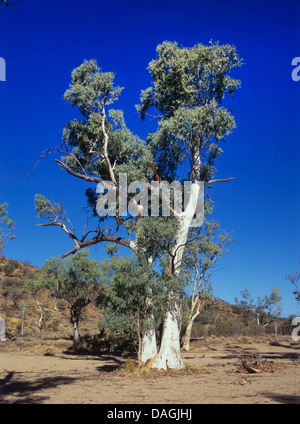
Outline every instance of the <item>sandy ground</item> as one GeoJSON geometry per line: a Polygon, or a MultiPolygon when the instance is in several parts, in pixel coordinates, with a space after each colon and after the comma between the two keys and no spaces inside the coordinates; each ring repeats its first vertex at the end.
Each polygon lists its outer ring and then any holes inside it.
{"type": "Polygon", "coordinates": [[[204,344],[196,346],[189,352],[182,353],[185,364],[196,368],[201,372],[184,375],[151,375],[145,376],[119,368],[126,360],[120,356],[108,355],[68,355],[62,352],[38,354],[24,352],[8,351],[0,343],[0,404],[24,403],[29,404],[200,404],[245,404],[300,403],[300,342],[284,342],[284,346],[275,346],[268,343],[240,342],[234,341],[214,344],[210,346],[204,344]],[[255,357],[260,354],[269,368],[259,373],[250,373],[238,364],[243,356],[255,357]],[[194,357],[198,355],[206,355],[202,358],[194,357]]]}

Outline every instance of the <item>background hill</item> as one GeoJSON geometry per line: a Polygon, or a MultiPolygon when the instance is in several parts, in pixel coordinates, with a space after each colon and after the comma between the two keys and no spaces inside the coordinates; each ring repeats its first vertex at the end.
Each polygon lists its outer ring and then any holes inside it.
{"type": "MultiPolygon", "coordinates": [[[[24,283],[34,276],[39,269],[26,261],[25,263],[1,256],[0,259],[0,314],[6,321],[7,338],[14,338],[20,336],[33,336],[40,337],[41,333],[58,337],[70,337],[73,333],[73,329],[67,317],[55,312],[47,311],[44,313],[42,326],[39,329],[39,322],[41,311],[35,298],[27,293],[23,291],[24,283]]],[[[82,321],[81,328],[81,335],[99,333],[99,323],[101,315],[101,311],[97,308],[93,306],[89,306],[82,321]]]]}
{"type": "MultiPolygon", "coordinates": [[[[7,337],[13,339],[20,336],[60,338],[72,338],[73,330],[72,326],[66,317],[50,310],[45,312],[42,325],[39,327],[41,311],[35,298],[23,291],[24,283],[34,276],[39,269],[28,262],[22,262],[1,256],[0,261],[0,316],[4,317],[6,321],[7,337]]],[[[218,304],[214,305],[200,313],[199,317],[195,320],[192,333],[192,338],[216,336],[221,337],[237,337],[244,336],[257,337],[267,334],[274,334],[277,326],[277,335],[288,335],[292,333],[291,318],[280,318],[266,326],[256,324],[252,312],[243,310],[240,306],[230,304],[221,300],[218,304]]],[[[97,337],[103,330],[100,323],[103,310],[95,305],[89,305],[83,319],[80,324],[80,335],[97,337]]],[[[182,324],[182,333],[185,328],[185,315],[182,324]]]]}

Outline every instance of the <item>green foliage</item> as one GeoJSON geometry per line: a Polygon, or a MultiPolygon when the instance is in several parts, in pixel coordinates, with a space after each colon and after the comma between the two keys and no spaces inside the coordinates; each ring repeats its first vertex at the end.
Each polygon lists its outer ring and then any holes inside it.
{"type": "MultiPolygon", "coordinates": [[[[57,310],[57,299],[63,299],[68,305],[69,312],[68,317],[72,324],[78,323],[88,304],[94,300],[95,303],[101,289],[100,283],[102,278],[101,270],[98,262],[89,258],[89,254],[87,250],[82,250],[73,256],[61,261],[55,258],[48,260],[41,269],[26,285],[27,290],[40,300],[45,298],[44,294],[46,290],[52,301],[52,308],[57,310]]],[[[47,299],[47,306],[50,299],[47,299]]]]}
{"type": "Polygon", "coordinates": [[[281,312],[280,303],[282,298],[280,294],[280,289],[273,288],[270,294],[266,294],[263,298],[257,297],[256,301],[253,299],[250,293],[247,289],[241,291],[242,299],[234,298],[235,302],[245,313],[249,313],[249,312],[255,316],[258,325],[267,325],[276,318],[280,316],[281,312]]]}
{"type": "Polygon", "coordinates": [[[17,261],[12,260],[10,261],[2,267],[2,270],[6,276],[12,276],[15,271],[19,268],[18,265],[17,261]]]}
{"type": "Polygon", "coordinates": [[[150,106],[155,106],[159,111],[165,115],[171,116],[183,104],[190,108],[201,105],[205,102],[209,102],[214,99],[219,102],[224,98],[227,91],[232,95],[240,85],[240,81],[234,79],[229,76],[229,72],[234,68],[240,66],[242,62],[238,56],[235,47],[230,45],[220,45],[211,41],[209,45],[198,44],[191,48],[180,48],[176,42],[168,42],[166,41],[157,47],[157,58],[149,63],[149,70],[154,82],[153,86],[142,93],[142,104],[138,109],[143,119],[147,111],[150,106]]]}
{"type": "Polygon", "coordinates": [[[153,272],[151,266],[145,262],[139,261],[134,256],[127,258],[116,255],[109,261],[105,261],[104,265],[110,276],[109,281],[109,286],[106,292],[106,309],[102,324],[111,334],[116,335],[123,341],[126,340],[138,342],[140,331],[149,328],[149,325],[153,325],[153,321],[148,319],[153,313],[156,317],[161,314],[161,308],[160,297],[162,293],[157,276],[153,272]],[[151,304],[148,302],[151,298],[151,304]]]}
{"type": "MultiPolygon", "coordinates": [[[[208,309],[204,310],[196,319],[193,326],[192,337],[208,337],[212,336],[221,337],[256,337],[270,334],[274,334],[275,330],[274,324],[270,323],[266,326],[259,324],[253,320],[253,315],[245,316],[245,311],[237,305],[235,304],[230,305],[224,302],[212,306],[208,309]]],[[[290,335],[292,330],[291,318],[277,318],[276,321],[277,330],[278,334],[290,335]]]]}
{"type": "Polygon", "coordinates": [[[211,220],[206,220],[202,226],[192,229],[189,234],[185,257],[185,263],[187,267],[193,269],[196,263],[200,260],[200,269],[206,268],[209,269],[214,261],[223,254],[227,246],[232,240],[231,234],[221,230],[219,224],[211,220]]]}
{"type": "Polygon", "coordinates": [[[114,173],[117,179],[119,173],[127,173],[128,183],[139,179],[143,180],[152,173],[151,167],[152,159],[150,151],[142,140],[130,132],[125,123],[123,111],[110,108],[107,113],[106,108],[118,100],[123,88],[114,85],[115,74],[108,72],[102,72],[95,60],[86,61],[72,72],[72,82],[69,89],[65,93],[64,98],[79,109],[83,119],[75,119],[67,124],[63,133],[63,139],[72,149],[67,156],[63,156],[62,160],[73,169],[80,173],[86,172],[95,175],[100,175],[104,180],[111,181],[111,175],[107,166],[107,161],[103,160],[105,149],[106,135],[109,140],[108,150],[109,160],[114,167],[114,173]]]}
{"type": "Polygon", "coordinates": [[[175,216],[165,217],[159,216],[161,217],[145,217],[135,222],[130,223],[127,227],[129,232],[134,232],[136,236],[136,240],[139,252],[142,256],[145,252],[146,257],[155,260],[170,252],[178,226],[178,220],[175,216]]]}
{"type": "MultiPolygon", "coordinates": [[[[157,57],[148,65],[153,82],[152,86],[141,93],[141,104],[137,108],[142,120],[148,115],[158,120],[158,129],[144,142],[127,128],[122,111],[113,108],[123,89],[115,84],[115,74],[101,71],[95,60],[86,61],[72,72],[72,81],[63,98],[79,109],[80,115],[66,125],[63,134],[64,153],[59,164],[71,174],[90,182],[109,181],[111,192],[118,192],[118,178],[122,172],[127,174],[127,184],[136,181],[148,182],[154,178],[170,181],[174,179],[209,182],[216,171],[215,163],[222,151],[220,145],[235,127],[235,120],[228,110],[222,106],[222,102],[226,94],[232,95],[240,85],[239,81],[231,77],[231,71],[242,64],[234,46],[211,43],[207,46],[198,44],[192,48],[181,48],[175,43],[165,42],[157,47],[157,57]]],[[[174,217],[152,217],[140,219],[117,220],[117,231],[122,223],[129,234],[133,234],[134,243],[121,243],[134,248],[136,256],[129,259],[120,258],[112,247],[106,248],[111,261],[104,261],[101,266],[101,277],[107,284],[106,323],[115,332],[127,333],[131,337],[149,324],[149,317],[157,307],[160,316],[183,292],[185,279],[177,275],[178,240],[186,238],[178,236],[178,220],[174,217]]],[[[72,285],[71,280],[79,282],[78,273],[70,274],[70,269],[77,266],[67,262],[68,272],[56,261],[47,265],[51,270],[43,269],[49,277],[48,284],[71,304],[82,295],[72,285]]],[[[208,267],[219,256],[227,236],[218,242],[211,239],[208,226],[206,239],[200,237],[196,250],[192,246],[189,252],[191,264],[195,256],[202,255],[202,267],[208,267]]],[[[61,206],[38,195],[36,205],[40,217],[50,220],[52,225],[57,225],[57,219],[65,219],[61,206]]],[[[90,188],[86,192],[89,205],[95,215],[97,201],[103,195],[90,188]]],[[[98,227],[94,232],[99,236],[92,239],[93,243],[110,240],[104,237],[107,229],[98,227]]],[[[80,241],[62,226],[58,225],[75,240],[76,248],[90,241],[84,237],[80,241]]],[[[212,209],[210,203],[206,201],[206,210],[212,209]]],[[[190,265],[186,262],[186,273],[190,265]]],[[[207,295],[211,296],[211,291],[207,289],[207,295]]],[[[180,246],[181,253],[185,246],[180,246]]]]}
{"type": "Polygon", "coordinates": [[[17,305],[17,302],[21,299],[23,291],[23,281],[24,280],[19,277],[6,277],[2,280],[1,285],[1,294],[5,303],[12,302],[14,307],[18,306],[17,305]]]}
{"type": "Polygon", "coordinates": [[[9,241],[15,238],[16,236],[14,233],[15,225],[14,221],[9,218],[8,215],[8,210],[7,212],[8,204],[6,203],[2,203],[4,204],[0,204],[0,253],[3,251],[9,241]]]}
{"type": "Polygon", "coordinates": [[[69,89],[65,93],[64,98],[70,102],[74,106],[78,106],[83,116],[88,116],[99,109],[97,108],[108,106],[117,100],[123,88],[114,85],[114,80],[115,76],[113,73],[109,72],[104,73],[100,71],[95,60],[86,61],[86,59],[81,66],[73,70],[72,75],[72,83],[69,89]]]}
{"type": "MultiPolygon", "coordinates": [[[[296,272],[292,275],[293,274],[289,274],[285,279],[289,281],[294,285],[295,289],[293,292],[297,301],[300,302],[300,291],[299,286],[300,276],[300,272],[296,272]]],[[[300,265],[300,262],[299,263],[300,265]]]]}
{"type": "MultiPolygon", "coordinates": [[[[158,112],[159,127],[157,132],[150,135],[148,141],[152,147],[159,172],[163,179],[174,179],[177,170],[186,158],[190,160],[198,150],[202,161],[201,170],[201,180],[207,181],[213,174],[215,170],[213,163],[221,152],[219,142],[235,128],[235,120],[226,109],[220,106],[226,93],[233,94],[240,85],[240,81],[230,77],[231,70],[242,65],[242,60],[237,56],[236,47],[212,42],[207,46],[198,44],[191,48],[180,48],[177,43],[165,42],[157,47],[157,57],[149,65],[149,70],[153,81],[153,85],[141,93],[141,103],[137,108],[142,119],[153,109],[158,112]]],[[[191,175],[192,179],[197,176],[191,175]]]]}
{"type": "Polygon", "coordinates": [[[189,234],[184,256],[183,259],[183,272],[182,277],[186,282],[186,290],[187,296],[191,296],[194,302],[198,297],[198,300],[192,307],[190,312],[193,313],[193,308],[200,311],[204,307],[215,302],[216,298],[212,288],[211,279],[213,274],[216,270],[216,265],[218,260],[224,252],[229,252],[227,247],[233,239],[230,234],[220,230],[219,224],[213,221],[206,220],[204,224],[200,227],[192,229],[189,234]]]}
{"type": "Polygon", "coordinates": [[[63,214],[63,207],[57,203],[53,202],[52,202],[43,195],[41,194],[36,194],[35,197],[35,208],[38,212],[38,216],[41,218],[46,218],[44,219],[50,218],[54,220],[59,218],[60,219],[64,219],[63,214]]]}

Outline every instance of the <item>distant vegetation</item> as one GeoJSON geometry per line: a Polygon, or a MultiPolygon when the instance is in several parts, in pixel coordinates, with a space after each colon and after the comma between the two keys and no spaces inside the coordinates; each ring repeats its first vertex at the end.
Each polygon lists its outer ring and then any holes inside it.
{"type": "Polygon", "coordinates": [[[14,230],[15,224],[13,220],[8,217],[8,204],[6,203],[2,203],[4,204],[0,204],[0,253],[2,253],[9,241],[15,238],[14,230]]]}
{"type": "MultiPolygon", "coordinates": [[[[41,300],[33,293],[23,289],[29,284],[24,284],[34,277],[39,270],[28,262],[23,263],[3,256],[0,259],[0,315],[6,319],[8,338],[13,339],[20,336],[29,337],[38,337],[42,334],[57,338],[73,338],[74,330],[67,313],[70,309],[70,303],[66,302],[63,297],[58,295],[56,302],[59,311],[52,307],[44,307],[44,313],[41,323],[41,300]]],[[[230,304],[224,301],[220,301],[203,310],[195,320],[192,331],[191,338],[216,336],[217,337],[239,337],[243,336],[258,337],[268,334],[274,334],[276,328],[279,335],[288,335],[292,333],[291,318],[281,318],[274,316],[272,321],[271,315],[266,312],[261,313],[261,324],[258,324],[256,317],[249,309],[240,304],[230,304]]],[[[99,287],[103,301],[97,303],[97,296],[93,296],[88,303],[81,323],[81,334],[85,337],[89,336],[99,340],[109,340],[111,348],[126,344],[138,348],[139,339],[136,329],[129,331],[127,327],[123,329],[119,322],[116,332],[111,331],[114,323],[110,322],[109,330],[103,326],[109,319],[105,314],[105,310],[112,311],[107,302],[109,298],[105,299],[106,285],[99,287]]],[[[181,335],[183,339],[188,320],[189,306],[192,298],[187,298],[183,309],[181,331],[181,335]]],[[[49,301],[49,294],[44,291],[43,296],[44,302],[49,301]]],[[[107,294],[112,297],[111,290],[107,294]]],[[[115,317],[117,317],[117,310],[115,310],[115,317]]]]}

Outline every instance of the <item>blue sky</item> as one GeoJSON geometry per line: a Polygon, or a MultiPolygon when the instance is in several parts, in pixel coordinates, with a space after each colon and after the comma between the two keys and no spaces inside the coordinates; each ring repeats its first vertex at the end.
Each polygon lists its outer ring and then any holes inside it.
{"type": "MultiPolygon", "coordinates": [[[[24,0],[9,9],[3,6],[0,10],[0,56],[6,60],[6,82],[0,82],[0,203],[9,202],[9,215],[16,221],[17,238],[6,248],[5,255],[40,266],[50,257],[57,256],[73,247],[72,241],[56,228],[39,228],[34,205],[34,194],[41,193],[64,204],[75,224],[85,221],[85,183],[66,174],[56,165],[51,157],[41,163],[32,173],[28,173],[35,164],[44,149],[60,144],[64,124],[74,117],[74,110],[61,98],[69,85],[71,71],[86,59],[96,59],[102,70],[116,72],[116,83],[125,87],[117,107],[123,109],[128,127],[142,138],[146,138],[150,124],[140,122],[135,109],[141,91],[150,85],[147,65],[155,56],[156,46],[165,40],[176,41],[181,45],[191,47],[197,43],[207,44],[210,39],[235,45],[245,64],[235,75],[242,80],[242,86],[230,103],[238,126],[223,146],[224,151],[217,165],[219,178],[236,177],[233,182],[215,184],[211,193],[215,206],[215,218],[226,231],[232,232],[235,242],[219,263],[220,269],[215,275],[213,283],[216,294],[230,302],[246,287],[254,297],[266,295],[274,287],[281,288],[283,299],[282,306],[285,315],[300,313],[299,308],[292,294],[293,288],[285,279],[286,275],[297,270],[300,258],[299,199],[299,165],[300,153],[299,142],[300,82],[294,82],[291,77],[293,57],[300,56],[300,20],[299,1],[266,0],[262,1],[208,0],[121,1],[107,2],[92,0],[24,0]]],[[[103,257],[103,246],[92,248],[92,255],[100,261],[103,257]]]]}

